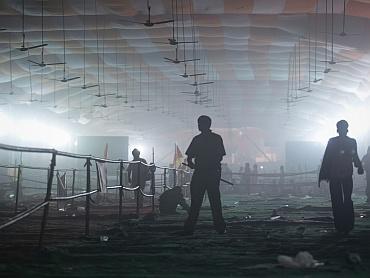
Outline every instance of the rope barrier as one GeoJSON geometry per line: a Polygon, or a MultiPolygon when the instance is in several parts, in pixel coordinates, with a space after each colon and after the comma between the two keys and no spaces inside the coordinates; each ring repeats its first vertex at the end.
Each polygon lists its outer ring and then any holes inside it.
{"type": "MultiPolygon", "coordinates": [[[[96,171],[91,171],[91,161],[103,163],[108,163],[119,164],[120,184],[118,185],[106,187],[108,190],[119,189],[120,191],[119,218],[120,220],[122,213],[122,204],[123,190],[130,191],[137,191],[137,196],[141,195],[147,197],[152,198],[152,210],[154,213],[155,177],[151,177],[151,186],[152,194],[147,194],[138,186],[132,188],[123,186],[123,164],[141,164],[148,167],[154,174],[155,168],[163,169],[166,176],[166,170],[173,170],[175,178],[177,172],[190,173],[184,170],[166,167],[162,167],[152,164],[144,163],[140,161],[134,161],[114,160],[101,158],[90,155],[83,155],[59,151],[55,149],[39,148],[32,148],[0,144],[0,149],[5,150],[19,152],[53,154],[49,168],[18,165],[11,166],[7,165],[0,165],[0,167],[13,169],[18,168],[19,170],[23,169],[42,170],[49,170],[48,175],[46,193],[44,202],[35,206],[28,210],[19,214],[0,226],[0,230],[13,224],[30,215],[39,209],[44,208],[44,211],[41,223],[41,227],[39,241],[39,247],[41,247],[49,212],[49,206],[51,202],[56,202],[66,200],[73,200],[77,198],[86,197],[85,212],[85,235],[89,235],[90,219],[90,196],[101,191],[99,190],[91,190],[91,173],[96,171]],[[79,159],[85,159],[86,174],[86,189],[84,193],[74,194],[74,186],[72,186],[72,196],[61,196],[51,197],[51,195],[53,184],[53,178],[55,171],[63,171],[63,169],[56,169],[56,156],[61,156],[79,159]]],[[[46,184],[43,182],[27,178],[23,178],[22,181],[46,184]]],[[[69,169],[64,169],[64,172],[73,171],[73,183],[75,176],[75,172],[85,170],[69,169]]],[[[139,199],[137,199],[137,213],[139,216],[139,199]]],[[[18,191],[20,178],[18,173],[17,192],[18,197],[18,191]]],[[[138,167],[138,176],[139,175],[141,167],[138,167]]],[[[15,212],[17,212],[17,201],[15,207],[15,212]]]]}
{"type": "Polygon", "coordinates": [[[0,168],[4,168],[15,169],[19,167],[23,167],[21,168],[25,169],[42,170],[49,170],[49,168],[43,167],[26,166],[24,165],[13,165],[15,166],[9,165],[0,165],[0,168]]]}
{"type": "Polygon", "coordinates": [[[143,192],[141,188],[139,188],[140,193],[144,196],[147,197],[153,197],[155,196],[151,194],[147,194],[143,192]]]}
{"type": "MultiPolygon", "coordinates": [[[[100,162],[115,163],[136,164],[141,164],[149,167],[154,166],[159,169],[175,170],[177,172],[191,173],[187,171],[182,169],[173,168],[162,166],[157,166],[153,164],[144,163],[140,161],[135,161],[115,160],[107,159],[91,156],[93,155],[84,155],[65,152],[60,151],[53,149],[41,148],[27,147],[23,147],[4,144],[0,144],[0,149],[4,150],[22,152],[46,153],[59,155],[62,156],[81,159],[88,159],[100,162]]],[[[33,169],[31,166],[25,166],[28,168],[33,169]]],[[[10,168],[15,168],[15,166],[10,166],[10,168]]],[[[45,169],[42,167],[33,167],[36,168],[40,168],[45,169]]],[[[68,170],[73,171],[73,168],[68,170]]],[[[24,168],[21,164],[20,167],[24,168]]],[[[64,169],[58,169],[61,171],[64,169]]],[[[44,168],[47,169],[49,168],[44,168]]]]}
{"type": "Polygon", "coordinates": [[[233,171],[232,175],[246,176],[251,177],[251,176],[256,177],[254,176],[261,177],[277,177],[275,178],[284,177],[297,176],[301,175],[312,174],[317,174],[318,172],[317,170],[312,170],[312,171],[293,173],[283,173],[285,174],[277,173],[270,173],[260,174],[248,173],[250,174],[242,173],[234,173],[233,171]]]}
{"type": "Polygon", "coordinates": [[[36,205],[30,209],[21,213],[16,216],[12,218],[7,222],[1,225],[0,226],[0,230],[11,225],[28,216],[40,209],[44,207],[46,205],[50,203],[47,201],[40,204],[36,205]]]}
{"type": "MultiPolygon", "coordinates": [[[[54,197],[50,199],[50,201],[54,201],[69,200],[94,194],[100,192],[97,190],[93,190],[93,191],[81,193],[72,196],[60,197],[54,197]]],[[[111,186],[106,188],[109,190],[115,189],[119,189],[121,188],[124,190],[131,191],[135,191],[139,189],[139,186],[132,188],[125,187],[117,185],[118,186],[111,186]]]]}
{"type": "Polygon", "coordinates": [[[98,190],[92,190],[94,191],[86,192],[82,193],[71,196],[61,197],[55,197],[50,199],[50,201],[56,201],[65,200],[69,200],[77,198],[86,196],[94,194],[98,192],[98,190]]]}

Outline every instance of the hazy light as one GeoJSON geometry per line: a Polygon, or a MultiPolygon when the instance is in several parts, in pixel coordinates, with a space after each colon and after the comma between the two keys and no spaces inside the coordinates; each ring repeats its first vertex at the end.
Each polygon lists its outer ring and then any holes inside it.
{"type": "Polygon", "coordinates": [[[70,143],[71,139],[70,135],[65,131],[59,128],[49,125],[43,123],[35,119],[11,119],[6,115],[0,113],[0,138],[8,135],[16,139],[20,140],[22,144],[24,144],[28,146],[49,147],[57,148],[65,145],[70,143]]]}
{"type": "Polygon", "coordinates": [[[338,135],[336,131],[336,124],[338,121],[343,119],[347,121],[349,125],[348,131],[348,136],[357,139],[361,138],[367,134],[369,130],[369,125],[367,119],[370,119],[370,112],[368,108],[364,106],[353,108],[348,110],[342,114],[336,115],[322,123],[314,133],[312,140],[319,142],[323,144],[326,144],[330,138],[338,135]]]}
{"type": "Polygon", "coordinates": [[[9,131],[11,130],[11,120],[9,118],[6,114],[0,112],[0,137],[4,137],[8,135],[9,135],[9,131]]]}

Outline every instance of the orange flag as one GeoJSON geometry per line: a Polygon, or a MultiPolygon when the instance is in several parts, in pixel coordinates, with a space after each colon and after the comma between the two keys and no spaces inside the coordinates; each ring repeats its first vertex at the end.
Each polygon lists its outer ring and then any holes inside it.
{"type": "Polygon", "coordinates": [[[106,143],[104,151],[104,159],[107,159],[108,157],[108,143],[106,143]]]}
{"type": "Polygon", "coordinates": [[[173,163],[174,164],[174,168],[179,168],[179,165],[180,167],[183,160],[183,155],[180,150],[177,144],[175,146],[175,151],[173,163]]]}

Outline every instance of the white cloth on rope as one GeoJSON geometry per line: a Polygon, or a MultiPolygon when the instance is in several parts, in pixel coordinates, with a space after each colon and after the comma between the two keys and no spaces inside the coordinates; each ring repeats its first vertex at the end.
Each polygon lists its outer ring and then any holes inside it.
{"type": "Polygon", "coordinates": [[[57,174],[57,196],[59,197],[63,197],[67,196],[67,188],[66,173],[65,173],[62,175],[59,174],[59,171],[57,174]]]}
{"type": "Polygon", "coordinates": [[[107,177],[107,168],[105,163],[103,162],[96,162],[97,176],[97,189],[98,191],[103,193],[107,193],[107,186],[108,182],[107,177]]]}

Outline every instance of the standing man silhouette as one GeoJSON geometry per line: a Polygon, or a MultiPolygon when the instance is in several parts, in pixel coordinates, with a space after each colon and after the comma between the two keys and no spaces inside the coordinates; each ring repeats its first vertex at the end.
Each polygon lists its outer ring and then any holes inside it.
{"type": "Polygon", "coordinates": [[[353,229],[354,223],[354,211],[351,196],[353,188],[353,182],[352,178],[353,172],[353,164],[358,170],[358,174],[363,174],[364,172],[362,165],[357,153],[357,145],[356,140],[348,137],[348,124],[344,119],[336,123],[338,135],[340,136],[330,138],[325,151],[319,175],[319,184],[320,186],[320,181],[325,180],[329,181],[330,190],[333,213],[335,227],[337,231],[346,234],[353,229]]]}
{"type": "Polygon", "coordinates": [[[199,214],[205,192],[207,191],[213,217],[213,221],[216,231],[221,234],[225,233],[226,226],[222,214],[222,210],[219,186],[220,186],[221,170],[221,164],[222,158],[226,155],[222,139],[220,135],[214,133],[210,130],[211,124],[211,118],[205,115],[203,115],[198,118],[198,128],[201,133],[194,137],[186,152],[188,165],[194,170],[190,185],[191,201],[191,205],[189,215],[184,225],[184,230],[185,234],[193,234],[194,230],[199,214]]]}
{"type": "MultiPolygon", "coordinates": [[[[134,163],[136,164],[130,163],[127,168],[128,178],[129,183],[131,183],[131,187],[134,187],[139,186],[139,187],[143,192],[144,190],[146,185],[146,181],[150,179],[149,174],[150,174],[149,169],[148,165],[144,165],[148,162],[143,158],[140,157],[140,151],[136,148],[132,150],[133,159],[132,162],[143,162],[141,163],[134,163]]],[[[140,208],[144,207],[143,206],[143,196],[137,189],[135,192],[135,199],[138,203],[140,208]]]]}

